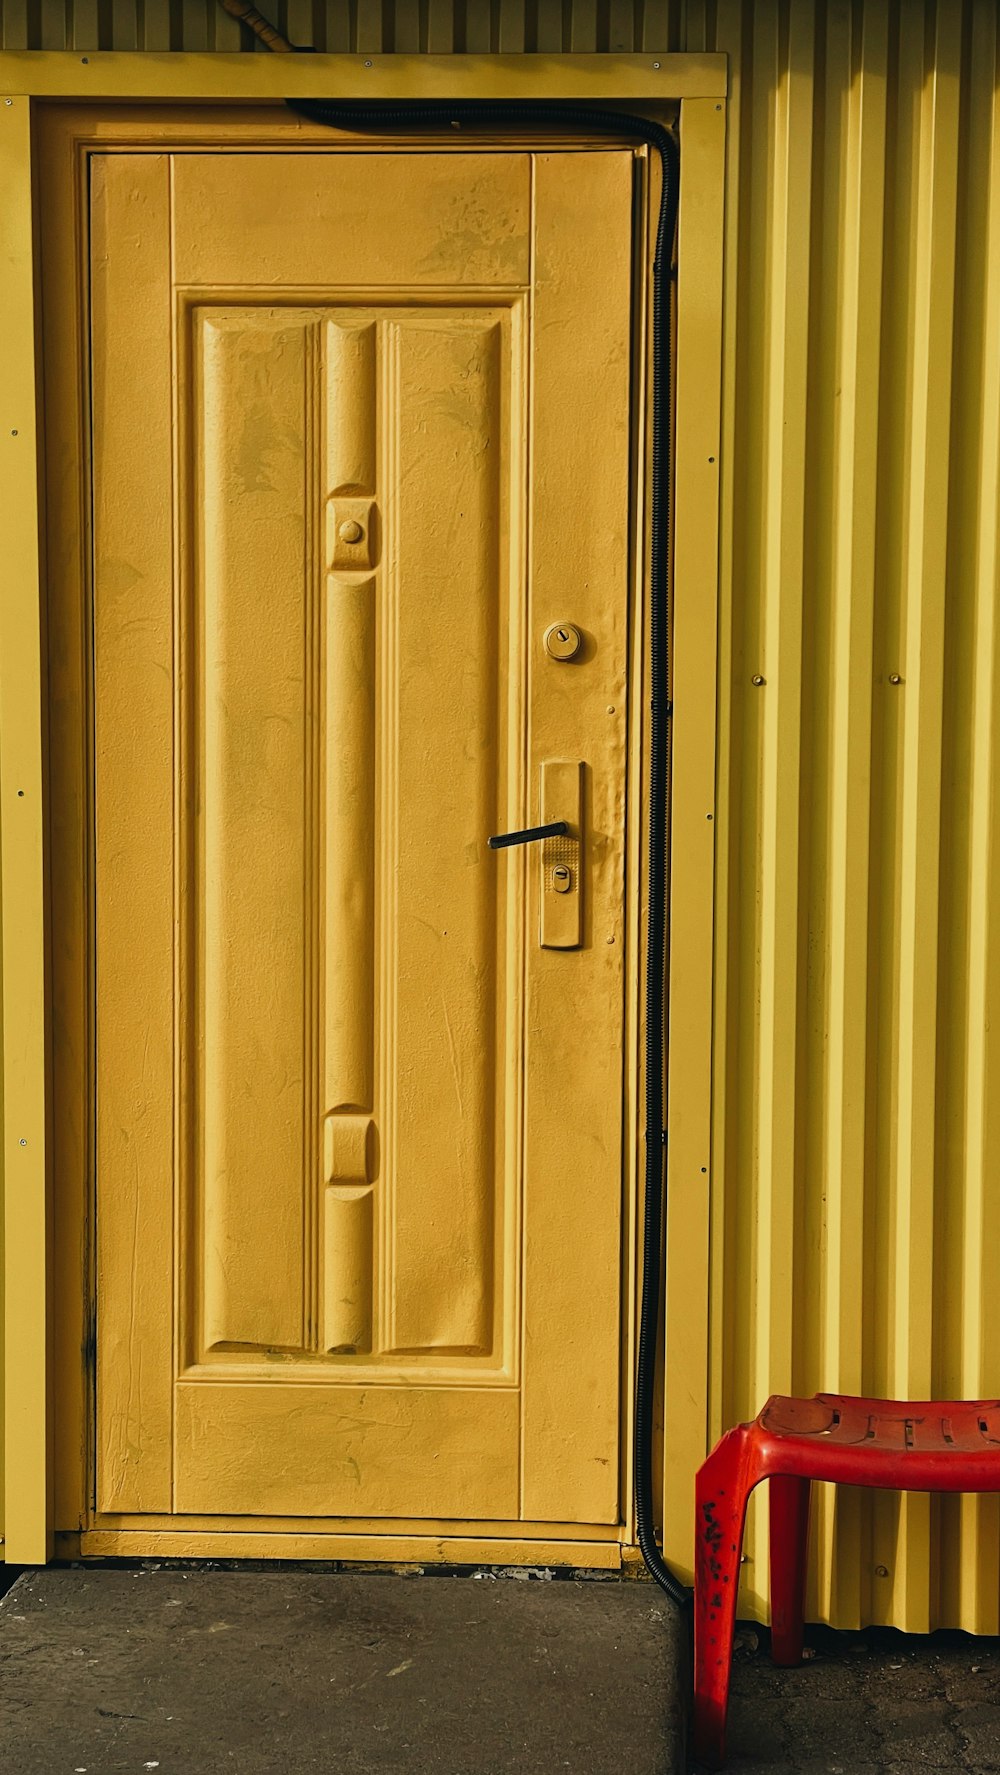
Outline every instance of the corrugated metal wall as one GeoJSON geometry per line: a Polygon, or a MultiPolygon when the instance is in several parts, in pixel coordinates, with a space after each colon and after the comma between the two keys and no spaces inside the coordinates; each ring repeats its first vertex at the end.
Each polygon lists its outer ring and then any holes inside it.
{"type": "MultiPolygon", "coordinates": [[[[996,0],[717,0],[670,6],[647,0],[272,0],[273,16],[294,40],[328,50],[725,50],[732,67],[728,209],[719,834],[716,1124],[710,1432],[752,1414],[769,1390],[832,1388],[907,1396],[1000,1394],[1000,1297],[994,1273],[1000,1223],[1000,904],[993,882],[1000,817],[998,482],[1000,475],[1000,33],[996,0]]],[[[999,1631],[1000,1502],[866,1499],[847,1491],[815,1511],[818,1582],[811,1612],[850,1627],[864,1620],[999,1631]]],[[[5,47],[238,48],[239,31],[210,0],[4,0],[5,47]]],[[[748,1539],[747,1607],[761,1607],[766,1550],[762,1512],[748,1539]]]]}
{"type": "MultiPolygon", "coordinates": [[[[994,1281],[1000,1213],[1000,902],[994,876],[1000,816],[997,572],[1000,417],[1000,48],[996,0],[717,6],[707,44],[733,56],[728,270],[721,786],[727,844],[719,877],[712,1430],[753,1413],[769,1390],[833,1389],[920,1398],[1000,1393],[1000,1294],[994,1281]]],[[[914,1631],[947,1622],[996,1633],[998,1625],[998,1501],[871,1500],[825,1492],[814,1518],[822,1582],[812,1608],[844,1625],[887,1620],[914,1631]]],[[[764,1589],[765,1525],[758,1509],[747,1571],[750,1596],[764,1589]]]]}
{"type": "MultiPolygon", "coordinates": [[[[630,51],[686,47],[683,8],[634,0],[506,0],[269,0],[259,8],[293,43],[331,53],[481,53],[630,51]]],[[[2,0],[3,47],[11,49],[235,50],[260,48],[213,0],[2,0]]],[[[688,31],[693,48],[699,30],[688,31]]]]}

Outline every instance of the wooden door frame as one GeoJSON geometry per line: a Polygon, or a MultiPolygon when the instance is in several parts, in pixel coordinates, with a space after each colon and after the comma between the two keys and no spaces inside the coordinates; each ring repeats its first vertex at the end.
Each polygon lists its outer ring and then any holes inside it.
{"type": "MultiPolygon", "coordinates": [[[[92,54],[0,53],[0,222],[7,323],[0,341],[9,585],[0,604],[0,902],[3,912],[0,1020],[4,1117],[4,1556],[7,1563],[36,1564],[59,1552],[400,1559],[617,1566],[635,1542],[631,1511],[610,1531],[518,1524],[516,1539],[496,1535],[497,1525],[353,1522],[306,1534],[269,1521],[222,1534],[208,1522],[93,1522],[87,1495],[87,1412],[79,1380],[89,1361],[89,1335],[80,1338],[89,1291],[83,1202],[76,1201],[77,1226],[65,1237],[62,1195],[89,1170],[89,1113],[50,1051],[74,1049],[51,989],[50,950],[74,942],[60,918],[60,887],[49,856],[88,842],[82,806],[73,832],[49,830],[48,737],[74,666],[46,659],[43,485],[55,440],[42,429],[42,379],[82,392],[80,324],[45,342],[39,274],[43,179],[47,243],[58,237],[67,291],[79,288],[84,156],[92,147],[189,145],[240,104],[276,104],[285,97],[559,99],[621,106],[649,116],[678,115],[682,146],[676,377],[673,847],[669,1019],[672,1040],[663,1487],[666,1555],[688,1573],[692,1562],[691,1474],[707,1436],[716,762],[716,707],[723,240],[727,62],[721,55],[406,57],[92,54]],[[68,151],[74,175],[51,184],[68,151]],[[50,1230],[57,1207],[63,1233],[57,1247],[50,1230]],[[178,138],[178,106],[185,106],[186,135],[178,138]],[[71,1303],[56,1320],[51,1302],[71,1303]],[[70,1150],[54,1146],[57,1125],[70,1150]],[[190,106],[205,106],[194,126],[190,106]]],[[[626,1174],[641,1177],[641,981],[631,966],[626,1011],[626,1174]]],[[[623,1496],[631,1498],[630,1406],[636,1330],[637,1192],[633,1186],[624,1350],[623,1496]]],[[[645,837],[634,817],[629,823],[629,954],[640,956],[645,837]]],[[[646,707],[644,624],[635,623],[632,710],[646,707]]],[[[629,767],[637,806],[647,737],[642,718],[633,720],[629,767]]],[[[85,520],[81,515],[64,540],[71,571],[84,574],[85,520]]],[[[86,988],[85,957],[60,954],[78,993],[86,988]]],[[[637,560],[645,564],[648,511],[638,510],[637,560]]],[[[297,143],[329,142],[329,135],[300,123],[297,143]]],[[[79,1081],[87,1056],[72,1052],[69,1073],[79,1081]]],[[[638,486],[645,440],[637,434],[638,486]]],[[[636,600],[645,608],[643,570],[636,600]]]]}

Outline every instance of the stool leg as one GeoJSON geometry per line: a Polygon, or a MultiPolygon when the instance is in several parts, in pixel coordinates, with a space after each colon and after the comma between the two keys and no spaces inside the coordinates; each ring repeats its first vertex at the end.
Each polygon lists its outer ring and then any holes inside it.
{"type": "Polygon", "coordinates": [[[798,1665],[802,1659],[807,1543],[810,1493],[810,1480],[790,1475],[775,1474],[769,1480],[772,1661],[780,1667],[798,1665]]]}
{"type": "Polygon", "coordinates": [[[711,1768],[720,1768],[724,1762],[733,1633],[735,1623],[740,1559],[747,1498],[750,1489],[747,1426],[739,1426],[725,1436],[700,1469],[696,1481],[694,1681],[694,1751],[696,1759],[711,1768]]]}

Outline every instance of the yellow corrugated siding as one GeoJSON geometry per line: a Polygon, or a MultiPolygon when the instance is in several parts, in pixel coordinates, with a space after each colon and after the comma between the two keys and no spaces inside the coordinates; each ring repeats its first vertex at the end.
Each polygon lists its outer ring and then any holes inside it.
{"type": "MultiPolygon", "coordinates": [[[[909,1395],[1000,1394],[1000,1304],[993,1266],[1000,1233],[1000,1079],[993,1028],[1000,1013],[1000,909],[993,883],[1000,816],[998,485],[1000,481],[1000,22],[992,0],[710,0],[668,6],[647,0],[401,0],[272,0],[271,15],[294,40],[331,51],[726,50],[731,58],[723,468],[712,1323],[708,1436],[755,1411],[770,1388],[837,1388],[909,1395]]],[[[1000,1504],[995,1500],[864,1499],[847,1492],[817,1501],[812,1614],[838,1622],[1000,1629],[1000,1504]]],[[[240,32],[212,1],[4,0],[4,47],[234,49],[240,32]]],[[[746,1607],[765,1607],[766,1523],[756,1510],[748,1537],[746,1607]]],[[[671,1500],[666,1545],[684,1560],[691,1536],[671,1500]]]]}
{"type": "MultiPolygon", "coordinates": [[[[481,53],[630,51],[666,47],[667,34],[676,48],[678,7],[643,6],[642,0],[575,0],[571,8],[561,0],[384,0],[270,0],[259,9],[294,43],[329,53],[481,53]]],[[[260,45],[212,0],[2,0],[2,47],[9,49],[218,50],[261,49],[260,45]]]]}
{"type": "MultiPolygon", "coordinates": [[[[990,883],[997,822],[996,636],[1000,293],[1000,127],[997,11],[993,0],[889,5],[720,7],[708,46],[732,53],[730,205],[720,843],[711,1432],[754,1412],[769,1388],[857,1390],[915,1398],[1000,1392],[1000,1316],[990,1274],[997,1234],[998,1074],[989,1028],[997,1009],[998,904],[990,883]]],[[[944,1623],[998,1631],[997,1502],[865,1499],[847,1492],[817,1499],[812,1613],[845,1626],[880,1620],[918,1631],[944,1623]]],[[[767,1525],[758,1507],[747,1544],[747,1607],[764,1606],[767,1525]]]]}

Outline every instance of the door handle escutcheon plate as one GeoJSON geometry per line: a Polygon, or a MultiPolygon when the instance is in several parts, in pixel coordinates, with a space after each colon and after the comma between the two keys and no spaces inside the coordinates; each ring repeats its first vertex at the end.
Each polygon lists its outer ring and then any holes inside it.
{"type": "Polygon", "coordinates": [[[583,861],[582,802],[583,765],[580,761],[544,760],[540,768],[540,810],[543,822],[553,815],[563,816],[554,824],[562,824],[563,832],[543,841],[540,859],[540,888],[539,947],[554,949],[573,949],[582,943],[582,865],[583,861]]]}

